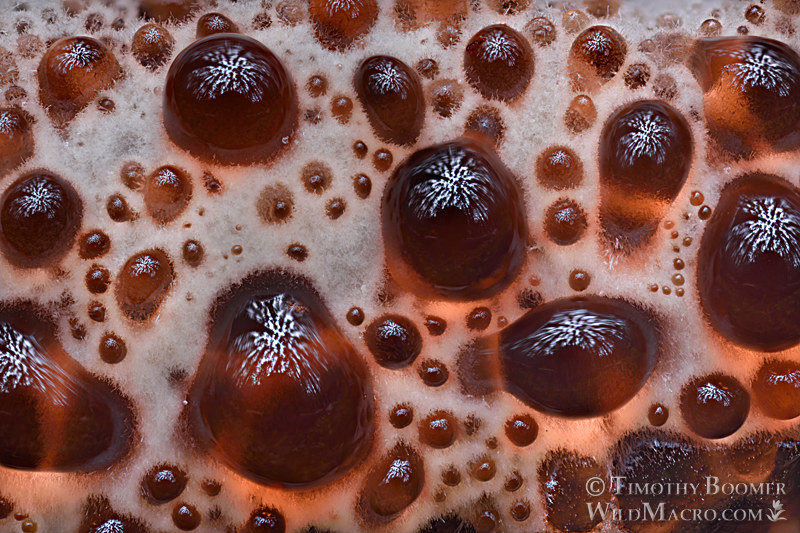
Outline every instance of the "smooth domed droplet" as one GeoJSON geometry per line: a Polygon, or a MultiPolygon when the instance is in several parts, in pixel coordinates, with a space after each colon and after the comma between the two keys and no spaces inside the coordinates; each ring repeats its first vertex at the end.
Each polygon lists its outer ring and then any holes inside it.
{"type": "Polygon", "coordinates": [[[201,159],[227,164],[263,163],[270,160],[288,144],[297,124],[297,100],[293,80],[279,59],[261,43],[251,38],[236,34],[218,34],[204,38],[190,45],[175,58],[168,72],[163,104],[164,122],[167,132],[174,143],[201,159]]]}
{"type": "Polygon", "coordinates": [[[42,170],[25,174],[8,187],[0,200],[0,250],[8,261],[17,266],[24,267],[42,267],[60,259],[69,249],[73,243],[82,218],[83,209],[81,200],[74,188],[65,180],[56,174],[42,170]]]}
{"type": "Polygon", "coordinates": [[[720,148],[734,155],[747,157],[762,151],[772,149],[783,151],[800,146],[800,107],[796,104],[800,97],[800,57],[792,48],[781,42],[759,36],[709,38],[699,39],[688,62],[704,93],[704,112],[709,133],[720,148]]]}
{"type": "Polygon", "coordinates": [[[122,74],[122,70],[113,53],[102,43],[94,38],[81,36],[62,38],[51,45],[43,56],[38,69],[39,95],[45,109],[57,127],[64,126],[95,97],[100,91],[111,87],[122,74]]]}
{"type": "Polygon", "coordinates": [[[769,417],[782,420],[788,420],[800,416],[800,364],[794,361],[778,359],[771,359],[764,362],[758,371],[752,385],[756,405],[769,417]]]}
{"type": "Polygon", "coordinates": [[[263,484],[291,487],[318,486],[340,477],[363,458],[370,445],[374,415],[371,382],[365,366],[309,284],[282,271],[271,271],[249,277],[222,297],[213,308],[209,343],[189,395],[190,422],[197,441],[239,474],[263,484]]]}
{"type": "Polygon", "coordinates": [[[737,380],[727,375],[717,374],[696,378],[684,385],[681,391],[681,415],[691,429],[700,436],[711,439],[717,439],[727,437],[737,431],[742,425],[748,416],[750,404],[749,394],[737,380]]]}
{"type": "Polygon", "coordinates": [[[550,240],[558,245],[565,246],[572,244],[578,241],[587,229],[588,223],[586,214],[580,205],[573,200],[567,199],[560,199],[548,207],[545,214],[544,227],[545,232],[550,240]]]}
{"type": "Polygon", "coordinates": [[[398,444],[376,463],[368,475],[359,502],[360,511],[368,518],[373,517],[385,519],[392,519],[412,504],[421,493],[425,481],[423,460],[415,450],[404,443],[398,444]]]}
{"type": "Polygon", "coordinates": [[[529,44],[523,35],[505,24],[486,26],[473,36],[466,47],[464,57],[464,69],[468,82],[485,98],[511,101],[521,96],[529,86],[534,70],[534,56],[529,44]]]}
{"type": "Polygon", "coordinates": [[[487,337],[466,348],[460,357],[460,376],[470,391],[486,393],[501,386],[529,406],[546,413],[567,417],[586,417],[603,415],[617,409],[633,398],[647,380],[655,364],[658,342],[657,326],[654,317],[625,301],[594,296],[556,300],[537,306],[495,336],[487,337]],[[493,357],[498,357],[499,369],[494,371],[493,357]]]}
{"type": "Polygon", "coordinates": [[[641,245],[651,237],[660,219],[668,209],[686,181],[693,157],[693,142],[689,126],[685,118],[672,106],[656,100],[646,100],[631,103],[617,109],[605,123],[601,136],[599,158],[601,193],[600,219],[606,236],[615,248],[625,250],[641,245]]]}
{"type": "Polygon", "coordinates": [[[140,64],[152,70],[156,69],[167,61],[173,50],[175,41],[168,31],[162,26],[158,24],[150,23],[144,25],[138,29],[134,35],[131,45],[131,50],[134,56],[140,64]]]}
{"type": "Polygon", "coordinates": [[[385,142],[403,145],[413,143],[419,135],[425,115],[425,103],[423,91],[418,75],[413,69],[401,61],[391,56],[372,56],[361,63],[355,74],[354,84],[358,98],[365,110],[371,125],[378,137],[385,142]]]}
{"type": "Polygon", "coordinates": [[[725,187],[703,235],[697,266],[697,281],[702,307],[712,327],[728,340],[759,351],[774,351],[786,349],[800,342],[800,257],[800,191],[778,177],[764,174],[750,174],[735,180],[725,187]]]}
{"type": "Polygon", "coordinates": [[[286,529],[286,522],[282,513],[273,507],[264,506],[253,511],[245,524],[239,531],[241,533],[285,533],[286,529]]]}
{"type": "Polygon", "coordinates": [[[144,201],[148,214],[161,224],[165,224],[177,218],[185,209],[188,204],[192,194],[192,185],[191,178],[185,170],[172,166],[162,166],[154,171],[145,181],[143,193],[144,201]]]}
{"type": "Polygon", "coordinates": [[[187,477],[185,472],[175,465],[165,464],[159,464],[148,470],[141,482],[141,494],[152,504],[162,504],[175,499],[182,493],[186,486],[187,482],[187,477]]]}
{"type": "Polygon", "coordinates": [[[33,155],[34,151],[34,140],[30,115],[20,109],[13,107],[0,107],[0,177],[7,174],[33,155]]]}
{"type": "Polygon", "coordinates": [[[168,256],[161,249],[154,249],[135,254],[127,260],[117,277],[116,286],[116,298],[119,305],[125,315],[132,320],[143,321],[155,314],[163,301],[174,279],[173,267],[168,256]]]}
{"type": "Polygon", "coordinates": [[[11,468],[68,471],[94,471],[108,468],[130,450],[134,421],[129,402],[107,381],[95,378],[64,352],[57,340],[55,327],[29,304],[0,304],[0,428],[0,464],[11,468]]]}
{"type": "Polygon", "coordinates": [[[584,171],[582,162],[576,153],[570,148],[563,146],[553,146],[541,152],[536,161],[536,176],[539,184],[549,189],[560,190],[576,188],[582,184],[584,171]]]}
{"type": "Polygon", "coordinates": [[[388,267],[394,279],[405,288],[423,297],[463,300],[490,297],[506,287],[518,273],[523,261],[528,233],[522,196],[514,177],[491,149],[473,140],[462,139],[422,150],[411,155],[395,172],[385,188],[383,199],[382,226],[388,260],[388,267]]]}
{"type": "Polygon", "coordinates": [[[234,22],[224,15],[215,12],[203,14],[197,21],[196,36],[198,39],[219,33],[238,33],[238,28],[234,22]]]}
{"type": "Polygon", "coordinates": [[[411,365],[422,350],[422,340],[418,328],[408,319],[402,316],[393,314],[383,316],[372,322],[367,328],[364,335],[365,341],[369,350],[373,355],[377,363],[385,368],[398,369],[411,365]]]}
{"type": "Polygon", "coordinates": [[[379,10],[376,0],[341,1],[335,0],[309,0],[309,14],[318,40],[328,49],[342,51],[350,46],[358,39],[368,33],[376,22],[379,10]]]}
{"type": "Polygon", "coordinates": [[[446,448],[453,444],[457,434],[456,421],[451,413],[444,411],[435,411],[427,416],[419,423],[419,432],[420,440],[426,444],[434,448],[446,448]]]}
{"type": "Polygon", "coordinates": [[[625,61],[627,50],[627,45],[624,38],[613,28],[606,26],[591,26],[577,36],[571,47],[568,65],[570,80],[575,90],[592,92],[615,76],[625,61]]]}

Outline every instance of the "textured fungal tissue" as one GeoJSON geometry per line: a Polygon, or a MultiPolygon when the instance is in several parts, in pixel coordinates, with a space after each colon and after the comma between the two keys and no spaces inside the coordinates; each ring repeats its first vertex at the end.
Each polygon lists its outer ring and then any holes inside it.
{"type": "Polygon", "coordinates": [[[55,533],[269,532],[282,533],[798,532],[800,525],[800,1],[456,0],[0,0],[0,532],[55,533]]]}

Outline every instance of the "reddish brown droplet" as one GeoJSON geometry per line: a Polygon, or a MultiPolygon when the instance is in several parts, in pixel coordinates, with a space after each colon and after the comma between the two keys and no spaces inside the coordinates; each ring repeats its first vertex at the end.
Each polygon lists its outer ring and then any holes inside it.
{"type": "Polygon", "coordinates": [[[497,147],[502,143],[506,129],[505,122],[502,117],[499,110],[494,107],[486,105],[482,105],[473,110],[468,116],[465,123],[465,135],[476,135],[482,137],[482,140],[497,147]]]}
{"type": "Polygon", "coordinates": [[[382,227],[389,269],[394,280],[419,296],[460,300],[484,298],[496,294],[510,283],[519,272],[526,249],[527,227],[521,194],[515,178],[490,148],[472,139],[461,139],[448,143],[434,146],[414,153],[397,169],[387,184],[382,201],[382,227]]]}
{"type": "Polygon", "coordinates": [[[599,491],[597,487],[607,487],[609,482],[607,467],[598,463],[596,459],[561,450],[549,453],[539,467],[538,478],[544,496],[545,508],[545,520],[550,526],[559,531],[587,532],[593,529],[602,520],[599,515],[591,512],[597,505],[603,506],[608,504],[612,490],[620,490],[616,486],[610,490],[599,491]]]}
{"type": "Polygon", "coordinates": [[[83,259],[91,259],[105,255],[109,251],[111,244],[110,238],[103,232],[99,230],[93,230],[82,235],[80,239],[79,252],[79,256],[83,259]]]}
{"type": "Polygon", "coordinates": [[[345,124],[349,121],[352,115],[353,107],[353,101],[347,96],[340,95],[334,97],[331,101],[331,112],[334,118],[336,118],[340,123],[345,124]]]}
{"type": "Polygon", "coordinates": [[[749,22],[755,25],[759,25],[763,24],[766,18],[765,10],[760,6],[755,4],[748,7],[745,11],[745,19],[749,22]]]}
{"type": "Polygon", "coordinates": [[[354,153],[358,159],[364,159],[368,153],[368,147],[362,140],[357,140],[353,145],[353,149],[354,153]]]}
{"type": "Polygon", "coordinates": [[[384,367],[395,369],[403,368],[412,364],[421,351],[422,347],[422,339],[418,329],[410,320],[402,316],[392,314],[383,316],[373,321],[367,328],[364,335],[367,346],[378,364],[384,367]]]}
{"type": "Polygon", "coordinates": [[[187,482],[187,475],[183,470],[176,466],[168,464],[160,464],[151,468],[145,475],[141,483],[141,494],[150,504],[162,504],[174,500],[182,493],[186,486],[187,482]]]}
{"type": "Polygon", "coordinates": [[[773,149],[781,151],[796,148],[800,143],[800,136],[797,132],[800,121],[800,107],[793,105],[800,97],[800,57],[792,48],[778,41],[755,36],[699,39],[689,60],[689,65],[704,92],[704,112],[709,133],[719,148],[734,155],[749,157],[758,152],[773,149]],[[758,75],[750,75],[754,68],[758,75]],[[734,114],[730,113],[731,108],[738,111],[734,114]]]}
{"type": "Polygon", "coordinates": [[[534,442],[538,434],[538,425],[530,415],[525,414],[519,415],[507,420],[505,424],[505,433],[507,437],[515,446],[522,447],[528,446],[534,442]]]}
{"type": "Polygon", "coordinates": [[[143,185],[145,178],[145,173],[144,168],[140,163],[133,161],[129,161],[124,163],[120,171],[120,179],[125,185],[127,187],[132,190],[139,190],[143,185]]]}
{"type": "Polygon", "coordinates": [[[354,78],[354,84],[358,98],[365,110],[370,123],[376,134],[382,141],[401,145],[413,143],[419,135],[425,115],[425,103],[421,83],[416,72],[400,60],[390,56],[373,56],[361,62],[354,78]]]}
{"type": "Polygon", "coordinates": [[[134,419],[129,402],[110,382],[94,377],[66,353],[57,340],[55,325],[30,303],[17,302],[12,305],[0,303],[0,356],[5,363],[2,374],[4,386],[0,388],[0,436],[0,465],[16,469],[73,472],[105,471],[129,452],[132,442],[134,419]]]}
{"type": "Polygon", "coordinates": [[[376,515],[383,518],[395,515],[403,511],[416,500],[422,490],[425,478],[423,460],[415,450],[404,443],[400,443],[379,460],[367,476],[359,502],[359,509],[362,514],[368,515],[376,515]]]}
{"type": "Polygon", "coordinates": [[[271,507],[261,507],[253,512],[247,521],[241,529],[241,533],[285,533],[286,529],[285,517],[276,509],[271,507]]]}
{"type": "Polygon", "coordinates": [[[172,166],[162,166],[155,170],[147,179],[144,185],[144,203],[149,214],[157,221],[162,224],[170,222],[179,216],[185,209],[192,195],[192,184],[189,175],[182,169],[172,166]]]}
{"type": "Polygon", "coordinates": [[[548,238],[556,244],[564,246],[572,244],[578,241],[586,231],[588,224],[586,213],[578,203],[573,200],[567,199],[561,199],[549,206],[545,214],[544,228],[548,238]]]}
{"type": "Polygon", "coordinates": [[[504,490],[508,492],[515,492],[521,488],[524,481],[522,477],[519,472],[513,471],[506,479],[504,483],[504,490]]]}
{"type": "Polygon", "coordinates": [[[523,35],[505,24],[486,26],[472,37],[466,47],[464,57],[464,69],[468,82],[485,98],[511,101],[521,96],[529,86],[534,70],[534,56],[529,44],[523,35]]]}
{"type": "Polygon", "coordinates": [[[438,448],[444,448],[448,447],[455,441],[457,431],[456,422],[451,413],[444,411],[435,411],[427,416],[420,422],[419,429],[420,440],[431,447],[438,448]]]}
{"type": "Polygon", "coordinates": [[[63,127],[79,112],[93,100],[101,90],[108,89],[122,74],[122,70],[113,53],[102,42],[90,37],[67,37],[54,42],[44,54],[38,68],[39,95],[45,109],[57,127],[63,127]]]}
{"type": "Polygon", "coordinates": [[[148,19],[153,19],[160,23],[168,22],[179,23],[185,22],[200,7],[198,0],[139,0],[139,6],[140,14],[148,19]]]}
{"type": "Polygon", "coordinates": [[[755,402],[762,412],[773,419],[788,420],[800,416],[800,364],[794,361],[778,359],[769,359],[762,364],[754,378],[752,386],[755,402]]]}
{"type": "Polygon", "coordinates": [[[353,177],[353,186],[356,193],[359,198],[364,199],[368,198],[371,192],[372,188],[372,183],[370,178],[364,174],[359,174],[353,177]]]}
{"type": "Polygon", "coordinates": [[[564,119],[565,124],[572,133],[580,133],[586,130],[592,126],[597,118],[597,112],[594,104],[591,98],[586,95],[577,95],[571,102],[565,114],[564,119]]]}
{"type": "Polygon", "coordinates": [[[647,64],[637,63],[629,66],[626,70],[624,76],[624,82],[628,88],[634,90],[645,86],[649,80],[651,75],[650,68],[647,64]]]}
{"type": "Polygon", "coordinates": [[[135,254],[126,261],[117,278],[115,295],[118,303],[124,314],[132,320],[141,321],[147,320],[156,312],[163,301],[173,281],[174,275],[171,262],[166,253],[159,249],[153,249],[135,254]]]}
{"type": "Polygon", "coordinates": [[[572,149],[564,146],[553,146],[542,152],[536,160],[536,175],[539,183],[545,187],[555,190],[561,190],[573,188],[580,186],[583,180],[583,165],[580,159],[572,149]]]}
{"type": "Polygon", "coordinates": [[[358,326],[362,324],[364,320],[365,316],[363,310],[357,307],[352,307],[347,313],[346,317],[349,323],[354,326],[358,326]]]}
{"type": "Polygon", "coordinates": [[[449,377],[449,373],[445,364],[438,360],[430,359],[426,359],[420,365],[418,371],[421,379],[427,386],[434,387],[438,387],[444,385],[449,377]]]}
{"type": "Polygon", "coordinates": [[[306,83],[306,88],[310,96],[317,98],[326,94],[328,89],[328,81],[326,77],[322,75],[317,74],[310,77],[306,83]]]}
{"type": "Polygon", "coordinates": [[[233,21],[224,15],[216,12],[203,14],[197,21],[196,37],[198,39],[219,33],[238,33],[239,29],[233,21]]]}
{"type": "Polygon", "coordinates": [[[436,81],[429,85],[428,90],[429,97],[434,111],[443,117],[449,117],[460,108],[463,98],[463,90],[457,80],[451,79],[442,79],[436,81]]]}
{"type": "Polygon", "coordinates": [[[445,485],[453,487],[459,485],[461,481],[461,475],[458,469],[454,465],[450,465],[442,471],[441,475],[442,481],[445,485]]]}
{"type": "Polygon", "coordinates": [[[371,382],[365,366],[348,340],[337,328],[334,319],[323,305],[314,288],[303,280],[284,271],[271,271],[246,278],[232,290],[225,291],[212,308],[210,340],[189,394],[189,419],[192,431],[199,444],[241,475],[262,484],[302,488],[328,483],[340,477],[361,460],[371,445],[374,412],[371,382]],[[286,336],[286,327],[294,333],[286,336]]]}
{"type": "Polygon", "coordinates": [[[524,30],[531,39],[532,42],[542,47],[547,46],[553,42],[556,38],[556,32],[555,27],[551,21],[544,17],[535,17],[525,25],[524,30]]]}
{"type": "Polygon", "coordinates": [[[425,326],[431,336],[439,336],[443,334],[446,330],[447,324],[445,320],[439,317],[433,316],[427,316],[425,319],[425,326]]]}
{"type": "Polygon", "coordinates": [[[401,429],[410,425],[413,420],[414,413],[412,408],[404,404],[400,404],[395,406],[391,411],[389,417],[390,422],[396,429],[401,429]]]}
{"type": "Polygon", "coordinates": [[[706,205],[702,205],[698,211],[698,217],[702,220],[707,220],[711,217],[712,213],[712,209],[708,206],[706,205]]]}
{"type": "Polygon", "coordinates": [[[370,31],[376,21],[379,9],[376,0],[360,0],[356,2],[341,2],[334,0],[309,0],[309,12],[316,36],[320,43],[328,49],[342,51],[350,46],[358,39],[370,31]]]}
{"type": "Polygon", "coordinates": [[[198,266],[203,260],[205,253],[202,244],[195,240],[188,240],[183,244],[182,251],[182,257],[187,264],[193,267],[198,266]]]}
{"type": "Polygon", "coordinates": [[[572,290],[579,292],[586,290],[589,286],[591,281],[591,276],[586,272],[582,270],[574,270],[569,273],[568,282],[569,285],[572,290]]]}
{"type": "Polygon", "coordinates": [[[218,495],[221,491],[222,486],[218,481],[210,479],[206,479],[202,481],[201,486],[202,490],[209,496],[214,497],[218,495]]]}
{"type": "Polygon", "coordinates": [[[680,192],[689,172],[693,157],[693,141],[690,128],[686,120],[675,108],[661,101],[646,100],[628,104],[617,109],[605,123],[601,138],[599,158],[601,191],[600,221],[606,236],[616,249],[627,250],[640,246],[649,240],[663,215],[680,192]]]}
{"type": "Polygon", "coordinates": [[[161,25],[152,23],[148,23],[139,28],[134,35],[131,47],[132,52],[134,56],[141,65],[153,70],[166,63],[172,53],[175,41],[169,32],[161,25]]]}
{"type": "Polygon", "coordinates": [[[724,438],[736,432],[744,423],[749,413],[750,403],[749,395],[742,385],[733,377],[722,374],[713,374],[693,379],[684,385],[681,391],[680,402],[682,417],[692,431],[705,438],[714,439],[724,438]]]}
{"type": "Polygon", "coordinates": [[[107,213],[112,220],[116,222],[122,222],[130,220],[132,218],[133,214],[125,198],[118,194],[114,194],[108,198],[106,205],[107,213]]]}
{"type": "Polygon", "coordinates": [[[721,34],[722,30],[722,24],[716,19],[711,18],[703,21],[700,27],[700,31],[704,36],[709,37],[715,37],[721,34]]]}
{"type": "Polygon", "coordinates": [[[654,404],[649,407],[648,413],[648,420],[650,424],[656,427],[659,427],[663,425],[667,422],[669,416],[669,412],[668,408],[660,404],[654,404]]]}
{"type": "Polygon", "coordinates": [[[490,308],[484,307],[479,307],[474,309],[468,314],[466,322],[468,329],[475,331],[481,331],[487,329],[491,323],[492,315],[490,308]]]}
{"type": "Polygon", "coordinates": [[[22,110],[14,107],[0,107],[0,176],[7,174],[33,155],[34,151],[34,140],[32,131],[30,115],[22,110]]]}
{"type": "Polygon", "coordinates": [[[184,503],[178,503],[174,508],[172,514],[173,524],[179,529],[183,531],[190,531],[195,529],[201,524],[201,515],[197,509],[192,505],[184,503]]]}
{"type": "Polygon", "coordinates": [[[293,80],[279,59],[260,42],[242,35],[228,33],[209,36],[190,45],[175,58],[169,70],[164,91],[163,112],[166,130],[173,142],[193,155],[205,160],[228,164],[262,163],[271,159],[288,145],[297,125],[298,107],[293,80]],[[227,69],[230,64],[238,65],[233,71],[227,69]]]}
{"type": "Polygon", "coordinates": [[[316,161],[304,165],[301,174],[301,179],[305,188],[309,193],[320,194],[326,190],[331,184],[333,178],[331,169],[326,164],[316,161]]]}
{"type": "Polygon", "coordinates": [[[24,174],[8,187],[0,200],[0,251],[9,262],[20,267],[42,267],[60,259],[72,245],[81,222],[83,211],[82,203],[77,193],[69,183],[59,176],[44,170],[24,174]]]}
{"type": "Polygon", "coordinates": [[[299,262],[303,262],[308,256],[308,249],[304,245],[298,244],[292,244],[287,248],[286,252],[289,257],[294,260],[299,262]]]}
{"type": "Polygon", "coordinates": [[[127,348],[125,342],[119,337],[112,333],[107,333],[100,340],[99,350],[100,358],[105,362],[109,364],[114,364],[118,363],[124,359],[127,353],[127,348]]]}
{"type": "Polygon", "coordinates": [[[98,301],[91,301],[88,306],[88,311],[87,313],[90,319],[96,322],[104,322],[106,315],[106,309],[104,305],[98,301]]]}
{"type": "Polygon", "coordinates": [[[85,279],[85,283],[89,292],[96,294],[107,292],[106,291],[110,282],[110,273],[107,268],[97,264],[93,264],[87,272],[85,279]]]}
{"type": "Polygon", "coordinates": [[[292,216],[294,202],[291,191],[284,185],[279,183],[274,185],[269,185],[264,188],[258,198],[256,206],[259,216],[264,222],[271,223],[278,223],[287,221],[292,216]]]}
{"type": "Polygon", "coordinates": [[[478,481],[482,482],[486,482],[492,479],[496,473],[496,466],[493,460],[486,456],[482,456],[470,462],[470,472],[472,477],[478,481]]]}
{"type": "Polygon", "coordinates": [[[732,182],[725,187],[703,235],[697,265],[697,284],[703,310],[712,327],[728,340],[758,351],[777,351],[792,347],[800,343],[800,323],[797,318],[800,307],[800,191],[777,176],[762,174],[748,174],[732,182]]]}
{"type": "Polygon", "coordinates": [[[429,79],[434,79],[438,75],[439,71],[439,66],[437,62],[433,59],[429,58],[424,58],[419,61],[416,65],[416,69],[420,76],[429,79]]]}
{"type": "Polygon", "coordinates": [[[614,77],[624,63],[627,53],[627,45],[624,38],[615,30],[608,26],[594,26],[585,30],[576,38],[571,47],[568,65],[571,82],[575,91],[594,91],[607,81],[614,77]]]}
{"type": "Polygon", "coordinates": [[[390,169],[392,165],[393,161],[393,155],[389,150],[385,149],[380,149],[373,153],[373,166],[379,171],[384,172],[390,169]]]}

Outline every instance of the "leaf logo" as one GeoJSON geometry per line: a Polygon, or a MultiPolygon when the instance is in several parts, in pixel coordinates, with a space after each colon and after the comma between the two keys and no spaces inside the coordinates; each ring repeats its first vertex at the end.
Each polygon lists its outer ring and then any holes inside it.
{"type": "Polygon", "coordinates": [[[772,509],[767,509],[767,519],[773,522],[783,520],[787,520],[787,518],[781,516],[785,511],[782,504],[779,500],[773,500],[772,505],[772,509]]]}

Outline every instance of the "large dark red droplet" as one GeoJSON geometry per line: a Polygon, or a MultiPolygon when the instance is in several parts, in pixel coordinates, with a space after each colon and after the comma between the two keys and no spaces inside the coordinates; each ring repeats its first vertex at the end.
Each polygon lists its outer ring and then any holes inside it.
{"type": "Polygon", "coordinates": [[[4,176],[34,154],[34,142],[31,121],[31,117],[25,112],[18,108],[12,107],[0,107],[0,176],[4,176]]]}
{"type": "Polygon", "coordinates": [[[43,106],[55,124],[60,127],[65,125],[94,98],[100,91],[111,87],[122,74],[122,70],[113,53],[102,43],[94,38],[82,36],[80,37],[69,37],[58,40],[50,46],[43,56],[38,68],[39,94],[43,106]]]}
{"type": "Polygon", "coordinates": [[[288,144],[297,124],[297,99],[293,80],[279,59],[261,43],[251,38],[236,34],[216,34],[197,41],[182,51],[173,62],[167,75],[163,108],[165,127],[171,139],[179,146],[200,158],[227,164],[242,164],[263,162],[271,159],[288,144]]]}
{"type": "Polygon", "coordinates": [[[0,304],[0,428],[0,464],[11,468],[68,471],[92,471],[107,468],[127,453],[130,449],[134,421],[129,402],[109,383],[95,378],[65,353],[55,336],[55,326],[30,304],[0,304]]]}
{"type": "Polygon", "coordinates": [[[43,170],[25,174],[9,186],[0,201],[0,250],[8,261],[17,266],[26,267],[39,267],[44,266],[62,257],[70,248],[81,223],[83,209],[81,200],[77,193],[68,182],[59,176],[43,170]]]}
{"type": "Polygon", "coordinates": [[[524,36],[504,23],[485,27],[472,37],[466,47],[464,57],[464,70],[468,81],[480,94],[486,98],[508,101],[516,99],[524,93],[530,83],[534,70],[534,58],[532,49],[524,36]]]}
{"type": "Polygon", "coordinates": [[[172,166],[162,166],[154,171],[145,181],[143,194],[145,206],[149,214],[160,223],[165,224],[177,218],[185,209],[192,195],[192,185],[191,178],[185,170],[172,166]]]}
{"type": "Polygon", "coordinates": [[[524,258],[528,232],[523,201],[515,178],[491,149],[475,140],[461,139],[416,152],[399,166],[387,184],[383,197],[382,226],[389,270],[396,281],[419,296],[463,300],[485,298],[497,293],[508,285],[518,273],[524,258]]]}
{"type": "Polygon", "coordinates": [[[159,249],[154,249],[135,254],[128,259],[117,277],[116,288],[116,298],[119,305],[125,315],[132,320],[143,321],[149,318],[157,311],[164,299],[174,279],[174,271],[170,260],[166,253],[159,249]]]}
{"type": "Polygon", "coordinates": [[[697,266],[697,282],[702,306],[712,327],[728,340],[761,351],[777,351],[796,345],[800,340],[800,255],[800,191],[776,176],[751,173],[726,185],[703,236],[697,266]]]}
{"type": "Polygon", "coordinates": [[[630,103],[617,109],[605,123],[601,136],[599,155],[601,194],[600,218],[605,234],[615,248],[626,250],[641,244],[651,237],[659,220],[679,193],[688,175],[693,156],[693,141],[688,123],[676,109],[662,101],[647,100],[630,103]]]}
{"type": "Polygon", "coordinates": [[[752,385],[755,402],[763,413],[772,418],[787,420],[800,416],[800,364],[794,361],[779,359],[771,359],[764,362],[758,371],[752,385]]]}
{"type": "Polygon", "coordinates": [[[377,462],[368,475],[359,502],[359,511],[369,520],[380,520],[393,519],[415,501],[421,492],[424,484],[424,469],[423,460],[415,450],[404,443],[399,443],[377,462]]]}
{"type": "Polygon", "coordinates": [[[704,93],[704,110],[707,126],[712,138],[721,149],[738,156],[747,156],[768,149],[783,150],[792,149],[800,145],[800,56],[792,49],[782,42],[755,36],[700,38],[688,62],[704,93]]]}
{"type": "Polygon", "coordinates": [[[619,506],[623,513],[623,522],[627,530],[639,531],[644,522],[638,520],[631,510],[641,510],[645,502],[650,502],[654,507],[662,503],[666,518],[674,511],[679,513],[685,509],[701,505],[706,493],[705,489],[706,477],[709,473],[706,451],[682,436],[672,433],[659,430],[646,430],[629,434],[622,438],[612,450],[611,474],[618,478],[613,487],[619,506]],[[640,487],[666,486],[680,479],[680,483],[697,484],[698,491],[665,490],[657,496],[658,503],[653,504],[654,494],[636,490],[640,487]]]}
{"type": "Polygon", "coordinates": [[[376,0],[341,1],[337,0],[309,0],[309,14],[318,40],[328,49],[341,51],[349,47],[359,38],[368,33],[376,22],[379,10],[376,0]]]}
{"type": "Polygon", "coordinates": [[[593,511],[609,504],[612,497],[611,492],[597,490],[596,480],[608,486],[610,482],[608,469],[606,465],[598,463],[597,459],[560,450],[555,452],[551,452],[539,466],[538,477],[544,496],[545,503],[546,521],[558,531],[571,532],[589,532],[602,521],[601,514],[593,511]]]}
{"type": "Polygon", "coordinates": [[[576,92],[593,91],[614,77],[624,63],[627,52],[627,45],[625,40],[617,31],[610,27],[601,25],[588,28],[578,35],[571,46],[568,65],[570,80],[576,92]]]}
{"type": "Polygon", "coordinates": [[[631,399],[645,383],[654,366],[659,342],[656,321],[650,314],[622,300],[591,296],[557,300],[535,307],[497,335],[485,338],[468,347],[460,357],[460,376],[470,394],[485,394],[500,386],[531,407],[557,416],[574,417],[598,416],[613,411],[631,399]],[[500,374],[496,377],[493,360],[498,357],[500,374]]]}
{"type": "Polygon", "coordinates": [[[213,310],[209,343],[190,392],[190,419],[196,440],[240,474],[260,483],[290,487],[309,487],[329,482],[341,476],[362,458],[371,443],[374,413],[371,383],[364,365],[310,285],[280,270],[250,276],[219,300],[213,310]]]}
{"type": "Polygon", "coordinates": [[[155,466],[148,470],[141,482],[141,493],[147,500],[150,504],[162,504],[175,499],[182,493],[186,486],[187,482],[187,478],[186,473],[176,466],[167,464],[161,464],[155,466]]]}
{"type": "Polygon", "coordinates": [[[416,71],[401,61],[391,56],[372,56],[361,63],[354,76],[354,84],[359,100],[364,107],[371,125],[379,138],[385,142],[400,144],[409,144],[414,142],[420,133],[425,113],[425,104],[422,86],[416,71]]]}
{"type": "Polygon", "coordinates": [[[700,436],[711,439],[717,439],[727,437],[737,431],[743,424],[748,416],[750,405],[749,395],[742,385],[735,378],[722,374],[714,374],[696,378],[684,385],[681,391],[681,415],[691,429],[700,436]]]}

